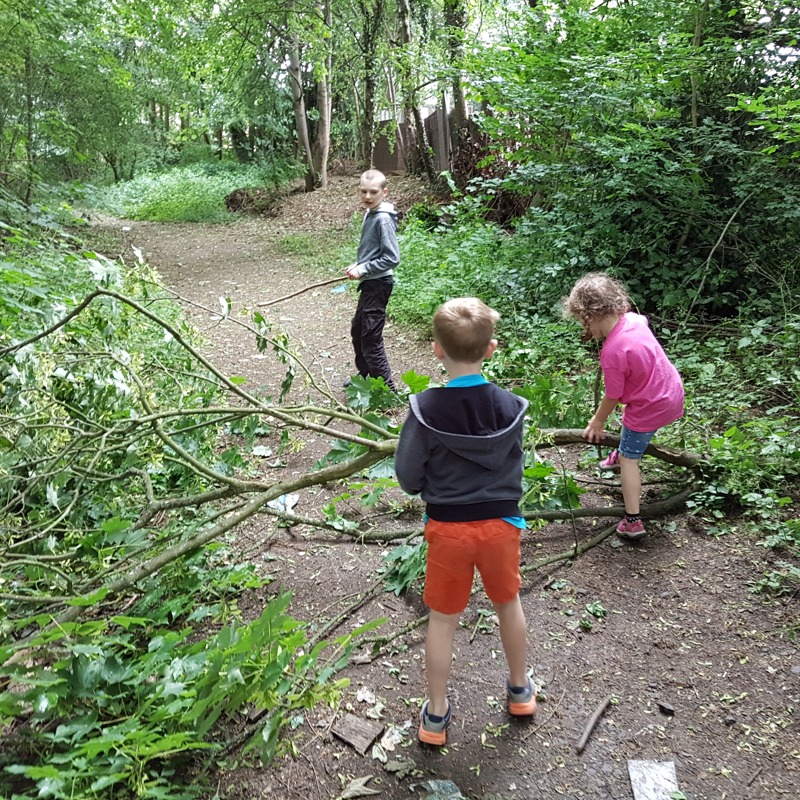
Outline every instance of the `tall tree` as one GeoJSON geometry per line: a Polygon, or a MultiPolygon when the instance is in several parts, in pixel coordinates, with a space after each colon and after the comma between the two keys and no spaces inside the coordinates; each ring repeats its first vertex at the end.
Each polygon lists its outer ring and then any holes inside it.
{"type": "Polygon", "coordinates": [[[460,138],[467,126],[467,107],[461,77],[462,64],[464,53],[464,39],[466,35],[467,9],[465,0],[443,0],[447,47],[451,78],[450,84],[453,98],[453,108],[449,118],[449,127],[452,153],[458,150],[460,138]]]}
{"type": "Polygon", "coordinates": [[[381,39],[386,11],[386,0],[357,0],[361,15],[361,33],[360,40],[363,86],[363,112],[361,138],[362,150],[362,163],[365,170],[371,167],[374,152],[376,107],[378,84],[383,75],[379,57],[381,39]]]}
{"type": "Polygon", "coordinates": [[[432,184],[435,179],[435,172],[431,156],[431,149],[429,144],[425,126],[421,115],[416,87],[416,73],[413,66],[414,60],[413,56],[410,0],[398,0],[402,49],[399,61],[399,70],[401,89],[406,120],[413,119],[415,136],[413,142],[415,153],[424,173],[432,184]]]}

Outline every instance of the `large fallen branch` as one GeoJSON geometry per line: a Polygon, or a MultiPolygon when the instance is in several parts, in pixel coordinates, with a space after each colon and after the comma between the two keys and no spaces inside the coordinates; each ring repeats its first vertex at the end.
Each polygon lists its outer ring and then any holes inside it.
{"type": "MultiPolygon", "coordinates": [[[[143,304],[111,290],[96,289],[66,315],[35,336],[0,349],[0,357],[67,330],[72,321],[98,301],[122,303],[163,330],[235,403],[193,408],[158,408],[136,362],[106,351],[94,354],[98,360],[113,361],[134,387],[138,402],[135,414],[100,420],[83,416],[67,427],[55,413],[49,427],[65,430],[57,440],[65,442],[61,450],[47,453],[29,466],[30,475],[1,511],[12,512],[49,481],[70,473],[70,494],[59,497],[52,514],[27,527],[25,536],[7,539],[4,551],[8,561],[34,565],[59,579],[66,591],[33,591],[24,586],[4,598],[21,604],[24,617],[37,605],[51,615],[54,625],[76,620],[97,602],[107,603],[133,589],[138,582],[224,535],[261,510],[273,513],[265,504],[281,496],[361,475],[372,465],[395,454],[397,433],[343,405],[279,339],[269,340],[279,357],[297,367],[324,400],[321,404],[282,405],[264,401],[221,372],[189,342],[183,332],[143,304]],[[325,468],[277,480],[231,474],[204,460],[183,443],[187,431],[244,421],[252,415],[287,429],[302,430],[352,446],[355,455],[325,468]],[[140,546],[109,562],[103,572],[88,573],[74,549],[63,553],[38,552],[35,548],[61,529],[73,508],[91,496],[95,486],[118,480],[130,495],[143,497],[140,514],[129,530],[149,530],[166,512],[195,509],[194,531],[177,542],[155,535],[145,538],[140,546]],[[145,440],[159,439],[168,458],[198,476],[198,491],[158,497],[148,471],[134,467],[110,476],[100,469],[101,458],[125,453],[145,440]],[[57,567],[47,559],[58,559],[57,567]]],[[[526,518],[550,521],[620,515],[623,509],[616,508],[531,511],[526,518]]],[[[536,448],[586,443],[578,429],[541,429],[536,448]]],[[[698,467],[701,457],[652,443],[645,452],[666,462],[691,469],[698,467]]],[[[670,498],[642,507],[643,515],[651,519],[679,508],[694,488],[691,483],[670,498]]],[[[602,533],[587,542],[525,568],[525,572],[577,556],[608,536],[602,533]]],[[[363,541],[389,541],[415,532],[374,530],[336,532],[363,541]]],[[[278,512],[287,523],[335,529],[329,522],[278,512]]],[[[264,341],[265,331],[232,319],[264,341]]],[[[607,443],[614,446],[619,438],[608,433],[607,443]]],[[[25,433],[26,420],[17,421],[21,433],[25,433]]],[[[53,406],[57,408],[60,399],[53,394],[53,406]]]]}
{"type": "MultiPolygon", "coordinates": [[[[690,467],[697,467],[702,461],[702,456],[662,445],[650,443],[645,451],[645,454],[677,466],[690,467]]],[[[541,440],[536,444],[537,449],[544,449],[549,447],[573,444],[589,444],[583,436],[583,431],[578,429],[540,429],[541,440]]],[[[619,435],[607,432],[602,443],[605,446],[619,446],[619,435]]]]}

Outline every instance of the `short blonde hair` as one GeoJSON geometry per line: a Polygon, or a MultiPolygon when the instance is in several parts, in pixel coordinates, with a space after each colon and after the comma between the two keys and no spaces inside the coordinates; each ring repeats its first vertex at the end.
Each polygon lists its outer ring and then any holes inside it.
{"type": "Polygon", "coordinates": [[[491,341],[494,337],[495,326],[500,317],[499,313],[485,304],[476,297],[451,299],[440,306],[433,316],[433,338],[442,348],[449,358],[457,362],[473,363],[483,359],[491,341]]]}
{"type": "Polygon", "coordinates": [[[359,180],[371,182],[376,181],[380,184],[380,188],[384,189],[387,188],[387,178],[380,170],[371,169],[364,172],[359,180]]]}
{"type": "Polygon", "coordinates": [[[632,303],[624,287],[621,283],[605,273],[588,273],[576,282],[568,296],[563,299],[564,315],[575,319],[582,325],[584,338],[591,338],[589,327],[591,323],[608,316],[616,314],[623,314],[631,310],[632,303]]]}

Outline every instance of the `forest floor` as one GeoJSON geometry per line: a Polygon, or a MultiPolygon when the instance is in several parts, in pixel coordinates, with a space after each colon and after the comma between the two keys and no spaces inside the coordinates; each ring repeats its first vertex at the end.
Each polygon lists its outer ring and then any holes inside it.
{"type": "MultiPolygon", "coordinates": [[[[217,793],[224,800],[307,800],[374,795],[385,800],[446,795],[456,787],[470,800],[514,800],[521,798],[616,800],[634,797],[628,765],[634,761],[673,762],[679,791],[645,796],[694,800],[800,798],[800,664],[795,597],[773,602],[751,592],[752,581],[760,577],[757,547],[737,536],[712,537],[700,519],[681,514],[649,523],[647,537],[632,546],[610,537],[575,560],[525,574],[521,596],[529,628],[529,662],[540,692],[539,712],[529,722],[508,718],[504,701],[505,670],[497,628],[484,595],[474,594],[456,636],[450,695],[454,716],[446,749],[419,745],[415,735],[420,704],[425,695],[424,628],[410,625],[425,613],[418,584],[408,595],[372,594],[332,635],[382,616],[389,620],[377,631],[388,635],[408,625],[412,630],[388,644],[377,658],[354,658],[341,675],[351,680],[337,708],[312,708],[292,733],[297,751],[264,768],[242,760],[214,774],[217,793]],[[346,713],[384,725],[383,747],[360,752],[330,732],[346,713]],[[580,754],[575,746],[595,710],[607,696],[613,698],[580,754]]],[[[106,253],[131,259],[134,246],[184,301],[189,315],[205,337],[205,353],[224,373],[246,377],[248,387],[279,387],[283,369],[257,348],[253,333],[219,316],[219,296],[231,298],[231,318],[335,274],[308,256],[342,242],[358,208],[356,177],[337,177],[328,190],[290,196],[275,219],[244,218],[229,225],[160,224],[109,219],[96,221],[93,234],[106,253]]],[[[389,543],[360,541],[304,527],[284,529],[266,514],[251,519],[232,538],[237,552],[274,578],[271,586],[242,595],[237,605],[246,619],[254,618],[280,586],[293,591],[292,616],[322,625],[349,607],[373,584],[389,543]]],[[[348,324],[356,302],[351,286],[321,287],[264,310],[267,317],[289,335],[307,365],[337,392],[353,368],[348,324]]],[[[609,520],[587,519],[547,525],[523,536],[523,564],[591,539],[609,520]]],[[[388,323],[387,349],[396,379],[408,369],[441,378],[425,334],[388,323]]],[[[347,513],[375,531],[421,526],[421,506],[398,499],[363,510],[355,497],[347,513]]],[[[587,506],[620,504],[619,483],[586,466],[586,447],[560,450],[556,457],[581,470],[587,506]]],[[[298,438],[294,452],[275,468],[302,473],[327,451],[328,443],[311,434],[298,438]]],[[[308,517],[345,488],[334,484],[301,493],[295,512],[308,517]]],[[[424,194],[416,180],[394,177],[390,198],[403,210],[424,194]]]]}

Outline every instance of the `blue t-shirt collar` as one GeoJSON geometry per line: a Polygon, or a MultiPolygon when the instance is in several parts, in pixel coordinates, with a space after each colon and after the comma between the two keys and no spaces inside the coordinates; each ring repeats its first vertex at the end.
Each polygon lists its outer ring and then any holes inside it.
{"type": "Polygon", "coordinates": [[[482,374],[478,373],[474,374],[465,375],[454,378],[447,383],[447,388],[464,388],[477,386],[488,383],[487,379],[482,374]]]}

